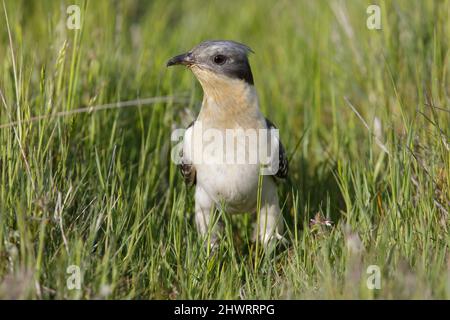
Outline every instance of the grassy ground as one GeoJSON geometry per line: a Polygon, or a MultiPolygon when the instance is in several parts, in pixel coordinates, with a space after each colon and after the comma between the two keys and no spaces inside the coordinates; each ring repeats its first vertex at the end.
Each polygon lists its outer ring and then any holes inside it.
{"type": "Polygon", "coordinates": [[[450,1],[375,1],[381,8],[382,30],[368,30],[366,7],[374,1],[214,1],[97,1],[79,2],[83,24],[80,31],[66,29],[66,8],[73,1],[6,1],[0,12],[0,89],[5,101],[0,101],[0,298],[141,298],[145,299],[216,298],[450,298],[449,216],[450,206],[450,80],[450,1]],[[244,42],[254,49],[251,62],[263,112],[276,123],[291,158],[290,182],[281,185],[279,191],[290,246],[264,254],[250,241],[253,218],[247,215],[225,217],[226,237],[215,255],[205,249],[194,228],[192,190],[185,187],[170,157],[170,132],[189,123],[198,111],[202,93],[192,74],[180,68],[166,70],[164,61],[204,40],[224,38],[244,42]],[[169,97],[136,107],[71,114],[75,109],[157,96],[169,97]],[[67,285],[69,265],[79,266],[82,275],[81,290],[70,290],[67,285]],[[381,273],[381,289],[371,290],[366,286],[369,265],[378,265],[381,273]],[[334,223],[326,227],[325,217],[334,223]],[[44,114],[46,118],[29,121],[44,114]]]}

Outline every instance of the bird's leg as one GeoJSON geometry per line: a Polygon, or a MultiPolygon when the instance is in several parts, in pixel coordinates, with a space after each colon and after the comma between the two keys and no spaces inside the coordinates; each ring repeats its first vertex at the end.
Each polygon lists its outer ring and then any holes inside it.
{"type": "Polygon", "coordinates": [[[282,234],[283,230],[282,216],[278,204],[266,203],[261,207],[259,221],[259,239],[266,247],[271,240],[282,240],[283,238],[282,234]]]}
{"type": "MultiPolygon", "coordinates": [[[[220,234],[223,228],[222,223],[216,218],[218,218],[215,214],[215,209],[214,202],[204,190],[197,184],[195,195],[195,220],[197,228],[200,234],[204,237],[210,235],[210,246],[213,248],[217,247],[220,234]]],[[[208,237],[205,239],[208,240],[208,237]]]]}
{"type": "Polygon", "coordinates": [[[272,240],[285,240],[282,235],[284,227],[283,220],[279,205],[278,196],[276,192],[276,185],[270,180],[264,180],[260,211],[259,213],[258,226],[256,226],[255,233],[258,233],[259,239],[264,245],[266,248],[272,240]]]}

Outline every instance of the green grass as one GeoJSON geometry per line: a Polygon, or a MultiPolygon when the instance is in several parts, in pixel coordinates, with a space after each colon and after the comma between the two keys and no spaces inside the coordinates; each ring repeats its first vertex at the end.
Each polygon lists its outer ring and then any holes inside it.
{"type": "Polygon", "coordinates": [[[10,42],[4,9],[0,10],[0,89],[5,99],[0,108],[0,298],[129,299],[238,298],[327,298],[450,298],[449,216],[450,206],[450,1],[376,1],[381,6],[382,30],[366,29],[366,7],[374,1],[215,1],[95,1],[81,2],[83,25],[81,31],[66,29],[66,8],[72,1],[27,1],[5,1],[11,36],[10,42]],[[256,52],[250,58],[263,112],[276,124],[291,158],[289,183],[280,184],[279,193],[287,228],[288,247],[264,253],[250,241],[254,216],[225,216],[225,239],[215,254],[203,246],[193,222],[193,190],[187,189],[170,158],[172,129],[186,126],[198,112],[203,92],[191,73],[181,68],[165,69],[165,60],[188,49],[205,39],[233,39],[247,44],[256,52]],[[72,114],[74,109],[155,96],[169,97],[151,105],[72,114]],[[69,290],[66,284],[70,264],[79,266],[83,276],[81,290],[69,290]],[[381,290],[369,290],[366,285],[368,265],[379,265],[381,272],[381,290]],[[334,221],[331,227],[309,224],[317,213],[334,221]],[[28,120],[43,114],[49,117],[35,121],[28,120]],[[52,116],[59,112],[70,115],[52,116]]]}

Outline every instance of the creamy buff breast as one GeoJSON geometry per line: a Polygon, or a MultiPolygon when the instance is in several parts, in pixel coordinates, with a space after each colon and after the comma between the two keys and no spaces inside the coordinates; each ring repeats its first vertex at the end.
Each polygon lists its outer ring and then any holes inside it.
{"type": "Polygon", "coordinates": [[[202,122],[206,128],[211,127],[219,129],[231,129],[235,128],[252,129],[266,128],[265,118],[261,113],[259,109],[257,95],[254,86],[238,79],[231,79],[225,76],[217,74],[197,66],[192,66],[191,69],[198,79],[202,86],[204,93],[202,107],[197,120],[202,122]]]}

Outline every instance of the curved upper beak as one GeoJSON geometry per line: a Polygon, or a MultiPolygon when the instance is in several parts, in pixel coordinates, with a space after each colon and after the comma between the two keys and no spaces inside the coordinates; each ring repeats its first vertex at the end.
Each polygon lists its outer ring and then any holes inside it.
{"type": "Polygon", "coordinates": [[[193,64],[194,62],[194,60],[191,53],[188,52],[188,53],[181,54],[174,57],[169,60],[168,61],[166,65],[167,67],[175,65],[184,65],[188,66],[193,64]]]}

